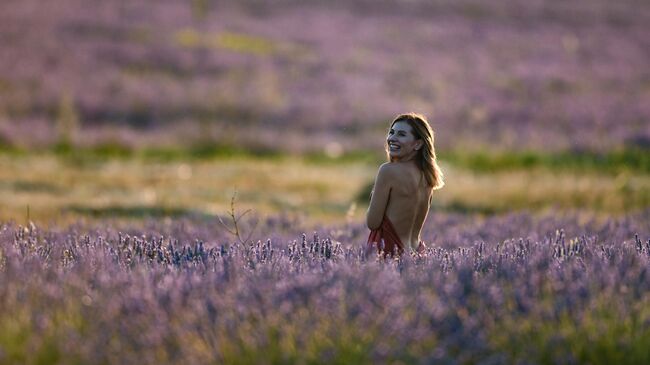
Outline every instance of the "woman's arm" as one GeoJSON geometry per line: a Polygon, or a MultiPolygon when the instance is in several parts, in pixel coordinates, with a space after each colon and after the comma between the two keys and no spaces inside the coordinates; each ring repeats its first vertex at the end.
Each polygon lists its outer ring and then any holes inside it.
{"type": "Polygon", "coordinates": [[[393,181],[393,170],[389,163],[384,163],[379,169],[371,196],[370,204],[367,213],[367,225],[369,229],[376,229],[380,227],[387,205],[393,181]]]}

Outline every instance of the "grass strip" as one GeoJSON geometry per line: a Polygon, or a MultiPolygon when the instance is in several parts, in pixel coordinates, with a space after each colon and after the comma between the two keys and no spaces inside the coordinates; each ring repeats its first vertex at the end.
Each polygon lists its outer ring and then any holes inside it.
{"type": "MultiPolygon", "coordinates": [[[[555,170],[616,174],[622,172],[650,173],[650,150],[639,148],[625,148],[606,152],[578,151],[545,152],[539,151],[519,151],[505,152],[483,151],[439,151],[438,156],[441,161],[463,168],[479,172],[491,172],[540,168],[555,170]]],[[[279,160],[296,156],[287,152],[265,148],[245,148],[224,144],[201,143],[183,147],[164,146],[160,147],[131,148],[120,144],[105,144],[89,147],[79,147],[60,144],[52,147],[33,150],[28,150],[16,147],[0,146],[0,153],[12,155],[23,155],[35,153],[52,153],[71,161],[80,163],[116,159],[130,159],[134,158],[157,161],[204,160],[238,157],[242,158],[279,160]]],[[[380,163],[385,159],[382,153],[361,150],[347,152],[337,156],[332,156],[322,152],[310,152],[299,155],[309,162],[319,164],[354,162],[380,163]]]]}
{"type": "Polygon", "coordinates": [[[549,153],[530,151],[500,153],[486,152],[480,152],[464,153],[455,151],[441,155],[441,159],[457,166],[480,172],[485,172],[537,168],[541,167],[553,170],[573,170],[581,172],[619,173],[623,171],[645,173],[650,173],[650,149],[628,148],[604,152],[594,152],[586,151],[574,152],[568,151],[549,153]]]}

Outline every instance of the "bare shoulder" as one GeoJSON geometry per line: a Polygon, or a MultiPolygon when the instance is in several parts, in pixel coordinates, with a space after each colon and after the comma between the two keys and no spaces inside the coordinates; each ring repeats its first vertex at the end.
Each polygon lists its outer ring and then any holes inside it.
{"type": "Polygon", "coordinates": [[[390,180],[397,178],[400,174],[400,167],[397,163],[386,162],[381,165],[378,172],[378,177],[381,177],[387,179],[392,179],[390,180]]]}

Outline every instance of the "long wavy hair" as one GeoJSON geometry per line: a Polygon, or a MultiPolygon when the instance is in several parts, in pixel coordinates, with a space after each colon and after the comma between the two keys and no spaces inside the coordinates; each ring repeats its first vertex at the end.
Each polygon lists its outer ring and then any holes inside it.
{"type": "MultiPolygon", "coordinates": [[[[437,163],[436,155],[434,147],[434,132],[426,119],[423,115],[415,113],[405,113],[397,116],[390,124],[389,131],[396,122],[407,122],[411,127],[415,137],[419,140],[423,140],[423,144],[416,156],[416,164],[424,174],[429,186],[435,190],[444,187],[443,173],[437,163]]],[[[390,156],[388,143],[387,145],[387,141],[385,146],[388,160],[392,162],[393,160],[390,156]]]]}

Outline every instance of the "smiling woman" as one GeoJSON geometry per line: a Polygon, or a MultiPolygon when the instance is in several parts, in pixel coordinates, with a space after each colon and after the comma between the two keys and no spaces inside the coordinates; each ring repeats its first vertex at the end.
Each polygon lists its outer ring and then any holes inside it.
{"type": "Polygon", "coordinates": [[[420,233],[430,207],[433,190],[439,189],[444,185],[442,172],[437,164],[434,146],[434,134],[425,117],[414,113],[398,115],[391,123],[386,142],[386,146],[389,162],[384,163],[379,169],[371,196],[371,200],[367,213],[367,226],[371,231],[368,239],[369,249],[377,248],[385,254],[402,254],[405,250],[421,252],[426,248],[420,238],[420,233]]]}

